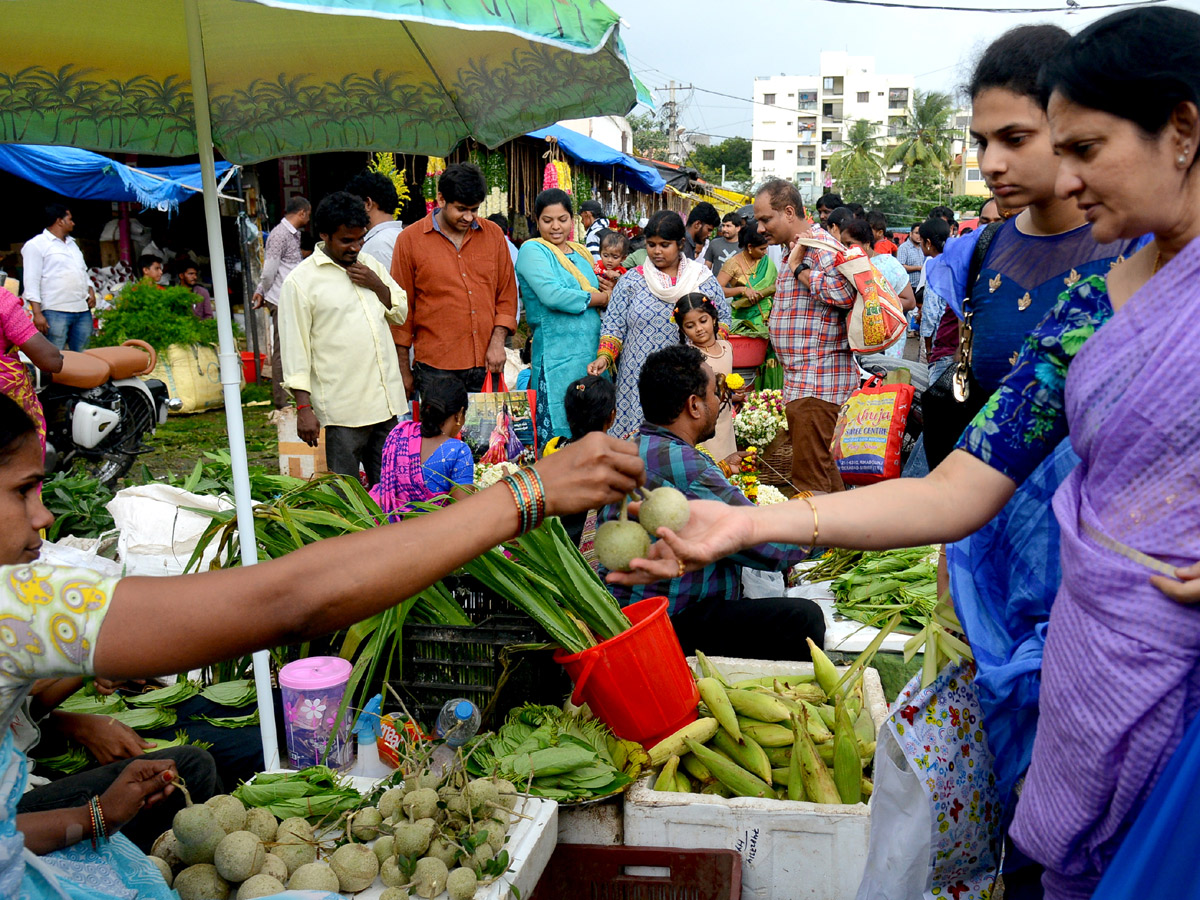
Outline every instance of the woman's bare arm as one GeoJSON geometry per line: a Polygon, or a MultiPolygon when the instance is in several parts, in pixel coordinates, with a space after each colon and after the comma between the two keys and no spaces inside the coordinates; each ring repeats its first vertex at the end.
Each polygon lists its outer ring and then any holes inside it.
{"type": "MultiPolygon", "coordinates": [[[[1011,497],[1016,486],[1012,480],[964,451],[955,451],[930,475],[920,479],[897,479],[847,492],[821,495],[811,501],[817,512],[817,545],[867,550],[876,550],[954,541],[973,533],[993,518],[1011,497]]],[[[773,541],[807,547],[814,539],[814,516],[808,502],[796,501],[764,507],[729,507],[719,503],[693,501],[690,523],[678,536],[663,528],[662,540],[654,544],[649,559],[634,562],[634,572],[609,575],[611,582],[629,584],[646,583],[679,576],[678,560],[682,560],[690,571],[751,546],[773,541]]]]}

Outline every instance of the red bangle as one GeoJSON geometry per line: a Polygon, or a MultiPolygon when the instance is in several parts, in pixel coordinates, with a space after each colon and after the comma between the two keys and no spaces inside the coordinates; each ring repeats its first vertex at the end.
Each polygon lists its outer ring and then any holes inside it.
{"type": "Polygon", "coordinates": [[[297,411],[308,408],[311,408],[311,404],[298,404],[296,407],[297,411]]]}

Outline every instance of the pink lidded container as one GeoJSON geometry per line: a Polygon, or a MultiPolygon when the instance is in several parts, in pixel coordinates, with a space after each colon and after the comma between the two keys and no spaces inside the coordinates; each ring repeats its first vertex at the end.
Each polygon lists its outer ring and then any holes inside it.
{"type": "Polygon", "coordinates": [[[349,706],[335,728],[335,719],[343,699],[352,669],[351,663],[338,657],[320,656],[297,660],[286,665],[280,670],[278,678],[281,689],[285,722],[288,763],[291,768],[300,769],[322,763],[343,772],[355,763],[356,753],[350,729],[353,716],[349,706]],[[327,756],[323,761],[327,744],[331,745],[327,756]]]}

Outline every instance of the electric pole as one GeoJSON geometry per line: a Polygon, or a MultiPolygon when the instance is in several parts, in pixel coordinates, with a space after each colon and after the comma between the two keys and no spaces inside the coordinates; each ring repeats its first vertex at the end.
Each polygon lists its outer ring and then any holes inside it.
{"type": "Polygon", "coordinates": [[[669,91],[669,101],[664,105],[663,114],[667,121],[668,136],[667,161],[680,165],[683,161],[682,130],[679,125],[679,107],[676,101],[676,90],[693,90],[693,85],[678,85],[671,79],[668,87],[656,89],[669,91]]]}

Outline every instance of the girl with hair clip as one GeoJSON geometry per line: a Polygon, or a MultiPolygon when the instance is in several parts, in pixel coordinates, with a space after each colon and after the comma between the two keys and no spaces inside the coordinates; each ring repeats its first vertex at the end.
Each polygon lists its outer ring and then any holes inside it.
{"type": "Polygon", "coordinates": [[[723,388],[725,378],[733,373],[733,351],[731,343],[718,337],[718,313],[711,299],[701,293],[690,293],[679,299],[674,306],[672,317],[677,325],[681,344],[691,344],[704,354],[706,363],[716,373],[723,397],[722,408],[717,421],[715,437],[697,446],[716,460],[723,460],[737,452],[733,428],[731,402],[723,388]]]}
{"type": "Polygon", "coordinates": [[[626,437],[638,429],[643,421],[638,385],[641,368],[650,354],[674,342],[677,330],[671,319],[671,312],[677,300],[687,294],[698,292],[712,299],[722,324],[730,321],[729,305],[717,280],[706,266],[689,258],[682,251],[686,232],[681,217],[670,210],[662,210],[652,216],[645,227],[647,260],[621,277],[613,290],[612,299],[603,314],[598,356],[587,368],[587,374],[600,375],[615,369],[617,396],[617,418],[609,433],[616,437],[626,437]]]}

